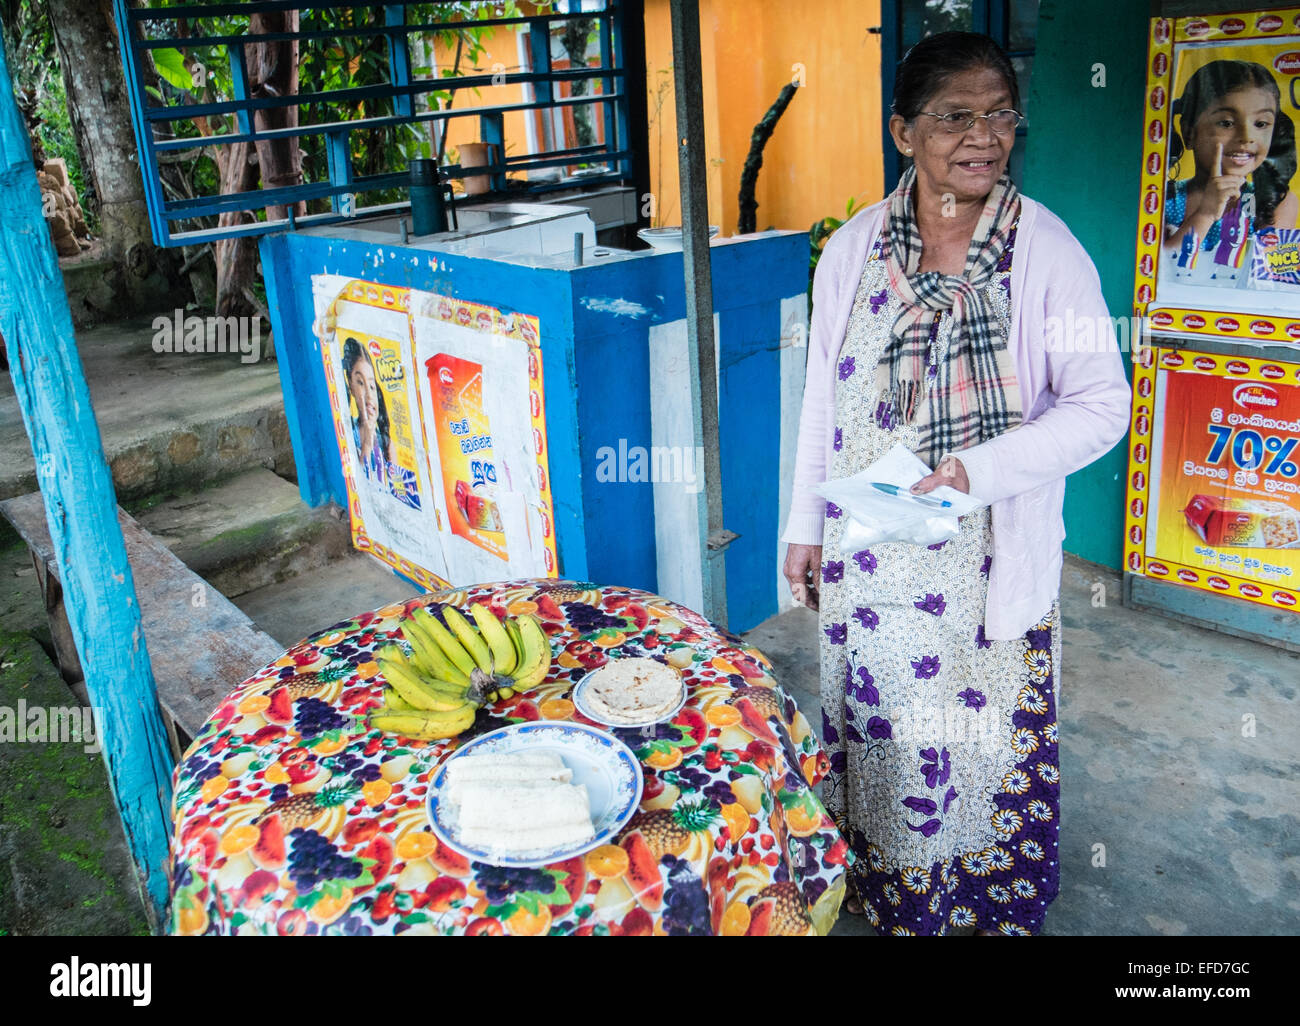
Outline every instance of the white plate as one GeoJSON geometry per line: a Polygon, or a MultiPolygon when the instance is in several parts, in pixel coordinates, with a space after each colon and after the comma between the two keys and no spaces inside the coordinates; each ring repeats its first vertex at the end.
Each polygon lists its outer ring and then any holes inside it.
{"type": "Polygon", "coordinates": [[[582,678],[572,692],[571,698],[578,711],[587,718],[619,729],[635,729],[652,725],[670,720],[684,707],[686,700],[686,687],[679,671],[671,667],[679,678],[680,695],[677,703],[666,712],[651,719],[632,722],[609,720],[595,711],[585,699],[592,676],[602,667],[590,672],[582,678]]]}
{"type": "Polygon", "coordinates": [[[466,857],[483,863],[510,868],[536,868],[572,857],[611,841],[639,807],[643,786],[641,763],[622,741],[594,727],[572,722],[532,722],[508,726],[479,736],[457,750],[437,770],[430,784],[428,807],[432,828],[439,840],[466,857]],[[514,853],[506,857],[461,842],[455,821],[440,800],[444,790],[447,764],[470,753],[502,755],[521,751],[557,753],[573,774],[572,783],[586,785],[596,836],[581,844],[555,849],[537,849],[514,853]]]}

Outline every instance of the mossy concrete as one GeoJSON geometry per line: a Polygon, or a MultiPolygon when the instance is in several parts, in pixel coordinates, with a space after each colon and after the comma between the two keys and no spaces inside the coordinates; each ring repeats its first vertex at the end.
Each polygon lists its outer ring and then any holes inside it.
{"type": "MultiPolygon", "coordinates": [[[[47,618],[30,552],[25,543],[14,534],[5,539],[0,539],[0,631],[14,632],[32,635],[48,648],[51,643],[47,618]]],[[[0,524],[7,526],[7,522],[0,518],[0,524]]]]}
{"type": "MultiPolygon", "coordinates": [[[[135,872],[111,794],[102,754],[87,751],[84,740],[0,743],[0,932],[11,935],[141,935],[149,932],[135,872]]],[[[38,643],[28,634],[0,629],[0,704],[16,710],[21,699],[27,707],[70,708],[77,703],[38,643]]]]}
{"type": "Polygon", "coordinates": [[[350,529],[342,510],[330,504],[313,509],[303,504],[296,486],[264,468],[255,468],[199,491],[170,496],[135,514],[140,525],[169,548],[184,564],[230,598],[321,568],[351,552],[350,529]]]}

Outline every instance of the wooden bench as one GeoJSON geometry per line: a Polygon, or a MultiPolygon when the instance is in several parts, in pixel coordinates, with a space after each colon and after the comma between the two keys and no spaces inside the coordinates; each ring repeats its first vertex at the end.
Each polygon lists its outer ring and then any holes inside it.
{"type": "MultiPolygon", "coordinates": [[[[190,569],[119,507],[118,515],[134,579],[151,666],[174,757],[178,759],[222,698],[237,684],[281,655],[284,647],[256,627],[243,612],[190,569]]],[[[0,502],[0,511],[28,545],[43,595],[61,673],[87,705],[82,669],[63,604],[63,594],[41,494],[37,492],[0,502]]]]}

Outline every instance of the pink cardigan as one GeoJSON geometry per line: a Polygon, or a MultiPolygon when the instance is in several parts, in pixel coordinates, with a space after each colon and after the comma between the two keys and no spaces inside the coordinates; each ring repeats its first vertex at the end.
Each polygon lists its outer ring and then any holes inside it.
{"type": "MultiPolygon", "coordinates": [[[[993,544],[985,627],[987,637],[1003,641],[1019,637],[1048,610],[1059,591],[1064,526],[1062,513],[1066,476],[1101,457],[1125,434],[1129,418],[1130,391],[1095,267],[1061,220],[1042,206],[1024,196],[1011,269],[1012,336],[1008,343],[1015,360],[1025,414],[1021,426],[959,453],[970,480],[971,493],[990,503],[993,544]],[[1045,343],[1051,318],[1061,319],[1051,326],[1061,344],[1048,353],[1045,343]],[[1083,322],[1091,320],[1091,339],[1083,337],[1083,322]]],[[[835,232],[821,255],[814,281],[814,305],[790,511],[784,542],[821,545],[825,502],[812,489],[827,478],[833,452],[836,364],[866,258],[883,222],[884,200],[857,215],[835,232]]]]}

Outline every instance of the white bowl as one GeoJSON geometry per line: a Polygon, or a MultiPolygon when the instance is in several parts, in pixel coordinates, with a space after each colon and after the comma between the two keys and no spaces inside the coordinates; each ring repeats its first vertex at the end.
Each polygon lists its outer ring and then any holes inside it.
{"type": "MultiPolygon", "coordinates": [[[[670,226],[666,227],[640,229],[637,236],[657,251],[681,251],[682,247],[683,232],[681,226],[670,226]]],[[[709,225],[709,238],[712,239],[718,235],[720,230],[719,226],[709,225]]]]}

